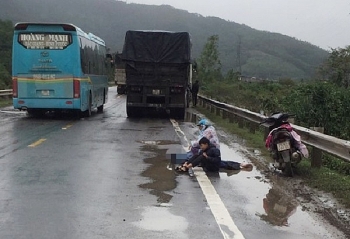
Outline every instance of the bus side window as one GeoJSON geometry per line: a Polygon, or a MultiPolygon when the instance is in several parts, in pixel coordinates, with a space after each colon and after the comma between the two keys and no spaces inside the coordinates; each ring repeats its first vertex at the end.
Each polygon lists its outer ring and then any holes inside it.
{"type": "Polygon", "coordinates": [[[80,50],[80,54],[81,68],[83,73],[86,73],[86,69],[85,56],[84,50],[81,48],[80,50]]]}

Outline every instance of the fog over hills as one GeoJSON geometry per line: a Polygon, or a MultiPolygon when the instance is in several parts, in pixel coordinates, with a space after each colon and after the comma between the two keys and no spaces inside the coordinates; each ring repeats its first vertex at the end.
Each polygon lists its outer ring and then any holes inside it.
{"type": "Polygon", "coordinates": [[[231,69],[237,72],[240,68],[238,58],[239,54],[243,75],[253,76],[265,78],[309,78],[313,76],[316,67],[328,56],[328,52],[307,42],[303,42],[281,34],[255,30],[248,26],[214,17],[205,17],[165,5],[159,6],[153,6],[138,4],[128,4],[124,2],[111,0],[63,0],[59,1],[53,0],[2,0],[0,11],[0,20],[10,20],[14,23],[26,21],[35,22],[56,22],[73,23],[87,32],[91,32],[104,39],[111,52],[121,51],[126,30],[152,30],[187,31],[191,34],[193,46],[193,57],[198,58],[208,38],[212,35],[219,35],[219,50],[223,73],[231,69]]]}

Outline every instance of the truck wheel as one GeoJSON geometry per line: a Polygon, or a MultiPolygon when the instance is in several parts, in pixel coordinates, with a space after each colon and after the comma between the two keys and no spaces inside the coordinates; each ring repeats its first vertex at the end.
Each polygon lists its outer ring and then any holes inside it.
{"type": "Polygon", "coordinates": [[[170,117],[177,119],[184,119],[185,115],[185,108],[173,108],[171,109],[170,110],[170,117]]]}
{"type": "Polygon", "coordinates": [[[140,114],[139,110],[141,110],[136,108],[137,107],[127,107],[126,109],[127,113],[127,116],[130,118],[134,118],[139,116],[140,114]]]}

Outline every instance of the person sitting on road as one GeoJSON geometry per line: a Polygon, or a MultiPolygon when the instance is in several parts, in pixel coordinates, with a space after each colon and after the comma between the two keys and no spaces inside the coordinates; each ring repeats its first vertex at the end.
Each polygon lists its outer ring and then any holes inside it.
{"type": "MultiPolygon", "coordinates": [[[[210,144],[214,146],[220,151],[220,145],[218,137],[215,129],[210,123],[207,119],[204,118],[199,121],[197,125],[200,129],[199,139],[197,140],[191,141],[190,150],[187,154],[187,162],[191,161],[190,160],[195,158],[195,156],[199,156],[201,154],[200,141],[203,137],[209,140],[210,144]]],[[[220,159],[219,168],[227,168],[227,164],[228,162],[232,166],[235,166],[231,168],[239,169],[250,170],[253,168],[253,165],[249,163],[240,163],[233,161],[221,161],[220,159]]],[[[178,171],[187,171],[187,168],[180,166],[181,167],[177,167],[178,171]]],[[[184,166],[186,163],[185,161],[184,166]]]]}
{"type": "Polygon", "coordinates": [[[205,171],[216,172],[218,172],[220,167],[221,159],[221,154],[219,149],[213,144],[211,144],[209,139],[205,137],[202,137],[199,141],[198,143],[201,150],[198,155],[193,156],[181,166],[180,166],[176,169],[179,171],[183,171],[183,172],[187,171],[191,168],[196,166],[201,165],[205,171]]]}
{"type": "Polygon", "coordinates": [[[220,149],[220,145],[218,137],[216,131],[215,127],[211,125],[211,123],[206,119],[204,118],[199,121],[197,125],[199,128],[200,132],[198,138],[198,140],[192,140],[188,150],[190,150],[187,154],[187,159],[189,159],[193,156],[198,154],[200,149],[199,144],[199,140],[204,137],[206,137],[210,142],[212,144],[217,148],[220,149]]]}

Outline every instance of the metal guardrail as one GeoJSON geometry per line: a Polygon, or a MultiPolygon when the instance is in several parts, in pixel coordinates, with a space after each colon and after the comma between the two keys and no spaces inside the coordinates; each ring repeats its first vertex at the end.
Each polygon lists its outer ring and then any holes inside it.
{"type": "MultiPolygon", "coordinates": [[[[350,163],[350,141],[339,139],[335,137],[323,134],[307,128],[292,124],[293,127],[297,133],[301,136],[302,142],[309,146],[313,146],[313,151],[311,157],[311,161],[316,165],[320,166],[320,163],[322,154],[316,153],[314,152],[320,151],[328,153],[340,158],[350,163]]],[[[256,128],[262,120],[266,118],[266,116],[224,103],[214,100],[208,98],[203,96],[199,96],[200,103],[205,107],[208,105],[212,112],[216,111],[217,115],[222,114],[223,118],[229,118],[231,122],[232,117],[238,117],[253,124],[256,128]],[[212,105],[214,108],[213,110],[212,105]]]]}
{"type": "Polygon", "coordinates": [[[12,89],[7,89],[3,90],[0,90],[0,97],[8,97],[12,96],[12,89]]]}

